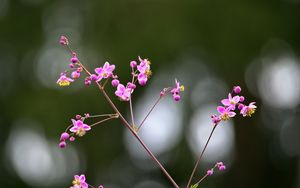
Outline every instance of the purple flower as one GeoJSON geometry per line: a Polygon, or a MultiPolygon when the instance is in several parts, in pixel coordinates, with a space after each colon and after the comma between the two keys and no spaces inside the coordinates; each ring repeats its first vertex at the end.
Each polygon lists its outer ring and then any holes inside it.
{"type": "Polygon", "coordinates": [[[66,132],[64,132],[61,134],[60,141],[64,141],[68,139],[69,139],[70,135],[66,132]]]}
{"type": "Polygon", "coordinates": [[[117,90],[115,91],[115,95],[119,97],[121,100],[125,101],[129,101],[130,96],[133,91],[133,89],[126,87],[122,84],[120,84],[117,86],[117,90]]]}
{"type": "Polygon", "coordinates": [[[118,79],[113,79],[111,83],[113,87],[117,87],[119,84],[120,83],[118,79]]]}
{"type": "Polygon", "coordinates": [[[86,181],[85,174],[84,176],[83,174],[79,176],[77,175],[74,176],[74,180],[72,182],[73,186],[69,187],[72,188],[88,188],[88,184],[84,181],[86,181]]]}
{"type": "Polygon", "coordinates": [[[112,64],[111,66],[108,62],[104,62],[106,63],[103,66],[103,67],[96,68],[95,71],[98,75],[98,79],[96,81],[98,82],[102,80],[103,78],[107,78],[112,77],[114,69],[115,69],[115,65],[112,64]]]}
{"type": "Polygon", "coordinates": [[[60,149],[61,148],[65,148],[66,146],[66,142],[65,141],[61,141],[59,144],[60,149]]]}
{"type": "Polygon", "coordinates": [[[80,72],[76,71],[74,71],[71,73],[71,77],[75,79],[76,79],[80,77],[80,72]]]}
{"type": "Polygon", "coordinates": [[[251,116],[255,111],[257,107],[258,106],[253,105],[255,104],[255,102],[251,102],[248,106],[246,105],[241,109],[240,114],[241,114],[245,117],[246,116],[252,117],[251,116]]]}
{"type": "Polygon", "coordinates": [[[56,83],[60,85],[61,86],[69,86],[71,82],[75,81],[74,80],[66,76],[66,73],[61,73],[60,77],[57,81],[56,83]]]}
{"type": "Polygon", "coordinates": [[[140,64],[137,66],[137,70],[139,71],[138,77],[138,81],[141,86],[147,85],[146,84],[147,82],[149,77],[153,74],[152,73],[150,69],[150,63],[151,65],[150,61],[147,60],[149,59],[142,59],[139,57],[140,64]]]}
{"type": "Polygon", "coordinates": [[[135,61],[131,61],[130,64],[131,67],[134,68],[137,66],[137,62],[135,61]]]}
{"type": "Polygon", "coordinates": [[[91,129],[91,127],[89,125],[85,124],[84,124],[82,120],[77,120],[77,121],[73,119],[72,118],[73,127],[69,130],[72,132],[76,133],[76,135],[81,136],[85,135],[86,131],[92,130],[91,129]]]}
{"type": "Polygon", "coordinates": [[[181,83],[179,82],[175,79],[175,83],[176,85],[170,92],[172,93],[173,97],[173,98],[175,101],[179,101],[180,99],[180,94],[179,96],[180,92],[180,91],[184,91],[184,86],[179,84],[181,83]]]}
{"type": "Polygon", "coordinates": [[[239,86],[234,86],[233,89],[234,93],[238,94],[239,93],[241,92],[241,87],[239,86]]]}
{"type": "Polygon", "coordinates": [[[220,117],[219,117],[216,115],[212,115],[211,118],[214,125],[216,125],[221,121],[220,117]]]}
{"type": "Polygon", "coordinates": [[[61,35],[59,42],[61,45],[68,45],[69,43],[68,39],[66,38],[68,37],[62,36],[61,35]]]}
{"type": "Polygon", "coordinates": [[[219,118],[224,121],[229,120],[230,118],[235,116],[236,114],[236,113],[231,111],[232,109],[230,107],[226,108],[222,106],[218,106],[217,109],[220,114],[219,118]]]}
{"type": "Polygon", "coordinates": [[[211,169],[207,171],[207,175],[209,176],[213,175],[213,169],[211,169]]]}
{"type": "Polygon", "coordinates": [[[228,97],[227,99],[224,99],[221,101],[224,106],[227,106],[233,110],[235,110],[235,108],[236,104],[240,101],[240,97],[238,96],[236,96],[232,97],[232,96],[229,92],[228,97]]]}

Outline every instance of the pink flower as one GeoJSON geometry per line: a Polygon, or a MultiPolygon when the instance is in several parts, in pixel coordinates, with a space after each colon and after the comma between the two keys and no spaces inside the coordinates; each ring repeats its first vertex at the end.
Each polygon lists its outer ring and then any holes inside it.
{"type": "Polygon", "coordinates": [[[61,148],[65,148],[66,146],[66,142],[65,141],[61,141],[59,144],[60,149],[61,148]]]}
{"type": "Polygon", "coordinates": [[[150,69],[150,66],[151,62],[146,59],[142,59],[139,57],[140,64],[137,66],[137,70],[139,71],[138,77],[138,81],[141,86],[147,85],[146,84],[147,82],[149,77],[153,74],[152,73],[150,69]]]}
{"type": "Polygon", "coordinates": [[[74,71],[71,73],[71,77],[75,79],[76,79],[80,77],[80,72],[76,71],[74,71]]]}
{"type": "Polygon", "coordinates": [[[229,120],[230,118],[235,116],[236,114],[236,113],[231,111],[232,109],[230,107],[226,108],[222,106],[218,106],[217,109],[220,114],[219,118],[224,121],[229,120]]]}
{"type": "Polygon", "coordinates": [[[235,107],[238,102],[239,102],[240,98],[241,97],[237,96],[232,97],[232,96],[229,92],[228,97],[228,99],[224,99],[221,101],[224,106],[227,106],[233,110],[235,110],[235,107]]]}
{"type": "Polygon", "coordinates": [[[134,68],[137,66],[137,62],[135,61],[131,61],[130,64],[131,67],[134,68]]]}
{"type": "Polygon", "coordinates": [[[120,83],[118,79],[113,79],[111,83],[113,87],[117,87],[119,84],[120,83]]]}
{"type": "Polygon", "coordinates": [[[60,85],[61,86],[69,86],[71,82],[75,81],[74,80],[66,76],[66,73],[61,73],[61,75],[59,79],[58,79],[56,83],[60,85]]]}
{"type": "Polygon", "coordinates": [[[69,139],[70,136],[69,135],[67,132],[64,132],[61,134],[60,141],[64,141],[68,139],[69,139]]]}
{"type": "Polygon", "coordinates": [[[59,42],[61,45],[68,45],[69,43],[68,39],[66,38],[68,37],[62,36],[61,35],[59,42]]]}
{"type": "Polygon", "coordinates": [[[180,99],[180,94],[179,96],[180,92],[180,91],[184,91],[184,86],[179,84],[181,83],[179,82],[175,79],[176,88],[175,86],[170,92],[172,93],[173,97],[173,98],[175,101],[179,101],[180,99]]]}
{"type": "Polygon", "coordinates": [[[119,97],[121,100],[125,101],[129,101],[130,96],[133,91],[133,89],[126,87],[122,84],[120,84],[117,86],[117,90],[115,91],[115,95],[119,97]]]}
{"type": "Polygon", "coordinates": [[[239,86],[234,86],[233,89],[234,93],[238,94],[239,93],[241,92],[241,87],[239,86]]]}
{"type": "Polygon", "coordinates": [[[220,117],[219,117],[216,115],[212,115],[211,118],[214,125],[216,125],[221,121],[220,117]]]}
{"type": "Polygon", "coordinates": [[[207,175],[209,176],[213,175],[213,169],[211,169],[207,171],[207,175]]]}
{"type": "Polygon", "coordinates": [[[89,125],[85,124],[84,124],[82,120],[77,120],[77,121],[73,119],[72,118],[73,127],[69,130],[72,132],[76,133],[76,135],[81,136],[85,135],[86,131],[92,130],[91,129],[91,127],[89,125]]]}
{"type": "Polygon", "coordinates": [[[88,188],[88,184],[84,181],[86,181],[85,174],[84,176],[83,174],[79,176],[77,175],[74,176],[74,180],[72,182],[73,186],[69,187],[72,188],[88,188]]]}
{"type": "Polygon", "coordinates": [[[115,69],[115,65],[111,65],[107,62],[106,61],[103,67],[96,68],[95,71],[98,75],[98,79],[96,81],[98,82],[102,80],[103,78],[107,78],[112,77],[114,69],[115,69]]]}
{"type": "Polygon", "coordinates": [[[246,105],[241,109],[240,114],[241,114],[245,117],[246,116],[252,117],[251,116],[255,111],[257,107],[258,106],[253,105],[255,104],[255,102],[251,102],[247,107],[246,105]]]}
{"type": "Polygon", "coordinates": [[[72,54],[72,58],[70,58],[70,61],[75,64],[76,63],[79,61],[77,57],[76,53],[73,52],[72,54]]]}
{"type": "Polygon", "coordinates": [[[217,167],[218,167],[220,171],[222,171],[226,169],[226,166],[222,163],[224,162],[217,162],[217,167]]]}

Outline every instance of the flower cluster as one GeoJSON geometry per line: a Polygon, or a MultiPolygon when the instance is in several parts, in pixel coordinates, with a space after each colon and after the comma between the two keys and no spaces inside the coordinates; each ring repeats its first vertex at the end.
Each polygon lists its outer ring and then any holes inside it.
{"type": "Polygon", "coordinates": [[[88,118],[89,114],[85,114],[84,118],[77,114],[75,119],[71,119],[72,123],[67,129],[66,131],[61,134],[60,139],[59,147],[61,148],[65,148],[66,146],[66,141],[68,140],[72,142],[75,141],[75,136],[77,136],[81,137],[85,135],[87,131],[91,130],[91,126],[88,125],[84,123],[84,119],[87,118],[88,118]],[[70,131],[70,133],[66,132],[69,131],[70,131]]]}
{"type": "MultiPolygon", "coordinates": [[[[61,86],[69,86],[71,82],[74,82],[74,79],[78,79],[80,76],[83,69],[75,52],[72,52],[72,57],[70,58],[70,62],[69,66],[71,73],[69,78],[67,75],[68,71],[65,71],[60,74],[60,78],[57,80],[57,84],[59,84],[61,86]]],[[[66,41],[61,39],[60,42],[60,43],[64,45],[68,45],[68,42],[66,38],[66,41]]]]}
{"type": "Polygon", "coordinates": [[[243,117],[247,116],[251,117],[251,116],[255,111],[257,107],[253,104],[255,104],[255,102],[252,102],[248,105],[243,104],[244,100],[245,102],[245,98],[246,97],[237,95],[233,96],[235,94],[239,94],[241,91],[241,87],[239,86],[234,86],[232,92],[228,94],[228,98],[221,100],[221,104],[222,102],[223,106],[218,106],[217,109],[218,113],[219,111],[219,115],[213,115],[211,116],[213,124],[216,125],[221,121],[225,121],[228,120],[233,117],[236,116],[236,112],[234,111],[237,109],[241,111],[239,112],[243,117]]]}
{"type": "Polygon", "coordinates": [[[132,69],[132,81],[127,83],[126,86],[120,83],[117,76],[113,76],[114,79],[113,79],[111,83],[113,87],[117,87],[117,89],[115,92],[115,94],[120,100],[125,101],[129,101],[130,99],[131,94],[133,93],[135,88],[136,88],[136,84],[134,83],[138,82],[140,86],[145,86],[148,80],[152,73],[150,67],[151,62],[147,59],[143,59],[140,57],[138,57],[140,62],[138,65],[136,61],[132,61],[131,60],[130,65],[132,69]]]}
{"type": "Polygon", "coordinates": [[[173,98],[175,101],[179,101],[181,97],[180,96],[180,92],[184,91],[184,86],[179,84],[181,83],[176,80],[178,79],[175,79],[175,87],[171,87],[165,88],[160,92],[160,97],[163,97],[170,93],[171,95],[172,93],[173,98]]]}

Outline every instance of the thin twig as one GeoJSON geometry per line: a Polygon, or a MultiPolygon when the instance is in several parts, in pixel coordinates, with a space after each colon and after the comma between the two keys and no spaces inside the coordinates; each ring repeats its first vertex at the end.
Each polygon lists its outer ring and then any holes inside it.
{"type": "Polygon", "coordinates": [[[205,145],[198,159],[197,160],[193,170],[191,174],[188,182],[186,188],[189,188],[190,185],[195,172],[196,171],[200,161],[201,160],[204,153],[213,134],[217,126],[218,125],[214,125],[211,132],[205,145]]]}
{"type": "Polygon", "coordinates": [[[148,117],[159,102],[160,101],[162,97],[159,97],[155,103],[151,108],[145,117],[142,121],[137,130],[137,132],[138,132],[148,117]]]}
{"type": "Polygon", "coordinates": [[[99,124],[109,120],[112,119],[118,118],[116,117],[118,116],[114,116],[107,118],[99,121],[89,126],[92,127],[99,124]]]}

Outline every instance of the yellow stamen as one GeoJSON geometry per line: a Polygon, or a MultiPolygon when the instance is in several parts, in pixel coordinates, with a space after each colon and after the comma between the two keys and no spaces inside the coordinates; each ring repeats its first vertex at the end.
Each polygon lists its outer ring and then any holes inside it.
{"type": "Polygon", "coordinates": [[[57,83],[61,86],[69,86],[70,84],[70,82],[66,80],[62,80],[64,81],[60,81],[57,83]]]}
{"type": "Polygon", "coordinates": [[[256,109],[254,108],[250,109],[249,109],[246,114],[247,116],[251,117],[252,114],[254,114],[256,109]]]}
{"type": "Polygon", "coordinates": [[[83,128],[79,128],[76,133],[76,135],[80,136],[80,137],[85,135],[86,133],[86,132],[83,128]]]}
{"type": "Polygon", "coordinates": [[[184,85],[181,85],[180,87],[180,91],[184,91],[185,87],[184,89],[184,85]]]}
{"type": "Polygon", "coordinates": [[[229,115],[226,113],[225,113],[221,116],[221,120],[226,121],[230,119],[229,115]]]}
{"type": "Polygon", "coordinates": [[[73,180],[72,183],[74,185],[80,185],[82,183],[78,180],[73,180]]]}
{"type": "Polygon", "coordinates": [[[152,75],[152,71],[150,70],[146,70],[146,72],[145,72],[148,78],[152,75]]]}

